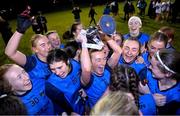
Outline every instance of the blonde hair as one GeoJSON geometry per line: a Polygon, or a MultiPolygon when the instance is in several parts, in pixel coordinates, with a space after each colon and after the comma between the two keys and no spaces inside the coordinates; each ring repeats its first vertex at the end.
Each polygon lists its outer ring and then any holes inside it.
{"type": "Polygon", "coordinates": [[[92,110],[91,113],[91,115],[100,115],[104,116],[115,115],[139,115],[138,109],[136,105],[135,106],[135,102],[129,95],[128,97],[127,93],[121,91],[117,91],[115,92],[111,92],[107,95],[100,99],[92,110]]]}
{"type": "Polygon", "coordinates": [[[130,17],[130,19],[128,21],[128,25],[131,21],[132,23],[132,20],[138,21],[141,26],[142,26],[142,22],[140,18],[136,16],[134,16],[130,17]]]}
{"type": "Polygon", "coordinates": [[[36,34],[32,36],[30,42],[31,40],[31,45],[32,47],[36,47],[37,44],[36,44],[38,40],[44,37],[47,37],[44,35],[40,34],[36,34]]]}

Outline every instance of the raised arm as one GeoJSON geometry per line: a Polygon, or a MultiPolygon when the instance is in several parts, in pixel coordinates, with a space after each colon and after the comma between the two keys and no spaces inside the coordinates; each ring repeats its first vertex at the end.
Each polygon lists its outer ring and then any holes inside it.
{"type": "Polygon", "coordinates": [[[26,30],[31,26],[31,19],[29,15],[30,12],[29,9],[27,9],[24,11],[19,15],[18,14],[17,21],[17,31],[13,34],[8,43],[5,49],[5,54],[12,60],[18,64],[22,66],[24,66],[26,62],[26,58],[25,54],[24,54],[21,52],[17,50],[21,39],[26,30]]]}
{"type": "Polygon", "coordinates": [[[5,49],[5,54],[12,60],[18,64],[22,66],[24,66],[26,62],[26,58],[25,54],[24,54],[16,49],[18,48],[18,47],[21,39],[23,35],[23,34],[20,33],[16,31],[12,36],[9,41],[5,49]]]}
{"type": "Polygon", "coordinates": [[[113,54],[111,56],[108,60],[107,62],[110,67],[113,68],[116,66],[119,60],[120,56],[122,52],[122,50],[120,46],[112,39],[106,35],[104,37],[105,40],[112,49],[113,50],[113,54]]]}
{"type": "Polygon", "coordinates": [[[81,33],[82,34],[77,35],[79,36],[77,37],[79,42],[81,42],[82,49],[81,51],[80,60],[82,72],[81,73],[81,82],[83,85],[87,85],[88,84],[90,80],[91,70],[91,63],[89,54],[88,49],[86,46],[86,44],[87,40],[86,35],[81,33]]]}

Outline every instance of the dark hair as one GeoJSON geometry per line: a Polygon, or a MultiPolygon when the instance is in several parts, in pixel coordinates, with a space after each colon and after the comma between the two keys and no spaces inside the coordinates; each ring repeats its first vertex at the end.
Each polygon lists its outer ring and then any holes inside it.
{"type": "Polygon", "coordinates": [[[72,24],[70,32],[71,32],[71,34],[72,36],[74,32],[75,32],[77,28],[77,26],[81,24],[80,22],[76,22],[72,24]]]}
{"type": "MultiPolygon", "coordinates": [[[[180,52],[174,50],[168,49],[163,49],[159,50],[159,56],[163,64],[176,73],[173,74],[173,76],[176,80],[180,80],[179,77],[180,79],[180,52]]],[[[164,73],[170,72],[159,62],[158,65],[157,65],[161,72],[162,71],[164,73]]],[[[155,55],[155,58],[159,61],[157,58],[157,52],[155,55]]]]}
{"type": "Polygon", "coordinates": [[[67,56],[66,52],[65,52],[62,50],[58,48],[57,48],[55,49],[54,49],[50,51],[49,52],[47,58],[47,63],[49,64],[53,64],[51,63],[55,62],[64,61],[67,65],[68,60],[68,56],[67,56]]]}
{"type": "Polygon", "coordinates": [[[64,50],[68,56],[70,58],[74,58],[76,55],[77,50],[80,48],[78,43],[76,41],[73,41],[69,42],[65,45],[64,50]]]}
{"type": "Polygon", "coordinates": [[[149,44],[153,41],[165,42],[164,43],[166,47],[168,40],[168,38],[164,33],[160,32],[156,32],[152,34],[150,39],[148,43],[149,44]]]}
{"type": "Polygon", "coordinates": [[[141,51],[141,46],[140,42],[139,42],[137,37],[129,37],[128,39],[124,39],[122,46],[124,46],[124,43],[127,41],[134,41],[138,43],[139,47],[139,54],[141,51]]]}
{"type": "Polygon", "coordinates": [[[138,94],[139,94],[138,90],[139,78],[135,70],[131,67],[125,64],[119,64],[113,69],[115,70],[112,70],[111,78],[110,79],[110,83],[109,87],[110,91],[118,91],[120,90],[126,92],[132,93],[135,99],[135,101],[137,105],[138,106],[139,106],[138,103],[138,98],[139,98],[138,94]]]}
{"type": "Polygon", "coordinates": [[[72,40],[74,36],[73,33],[76,32],[77,26],[81,24],[80,22],[74,22],[71,27],[70,32],[69,30],[65,32],[64,32],[62,37],[64,38],[62,39],[71,40],[72,40]]]}
{"type": "Polygon", "coordinates": [[[137,37],[129,37],[129,38],[124,40],[123,43],[124,45],[124,42],[130,40],[131,41],[135,41],[139,44],[139,48],[141,48],[141,46],[140,42],[139,42],[137,37]]]}
{"type": "Polygon", "coordinates": [[[0,96],[5,96],[2,98],[0,98],[0,115],[23,115],[27,114],[27,112],[26,108],[22,102],[18,97],[11,94],[1,94],[0,96]]]}

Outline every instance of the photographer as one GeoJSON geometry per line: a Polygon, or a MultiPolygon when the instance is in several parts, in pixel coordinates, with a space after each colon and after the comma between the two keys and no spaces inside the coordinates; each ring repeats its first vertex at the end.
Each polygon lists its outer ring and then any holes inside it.
{"type": "Polygon", "coordinates": [[[80,13],[82,12],[80,8],[78,6],[74,6],[72,12],[74,14],[74,18],[75,22],[80,22],[80,13]]]}
{"type": "Polygon", "coordinates": [[[41,34],[44,34],[44,31],[46,33],[48,31],[46,23],[47,23],[47,20],[45,16],[43,16],[41,11],[38,11],[38,14],[37,19],[36,19],[39,26],[41,30],[41,34]]]}

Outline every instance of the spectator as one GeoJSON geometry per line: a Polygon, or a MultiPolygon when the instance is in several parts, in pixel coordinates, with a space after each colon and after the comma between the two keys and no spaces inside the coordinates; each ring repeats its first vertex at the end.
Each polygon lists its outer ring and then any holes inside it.
{"type": "Polygon", "coordinates": [[[46,23],[47,23],[47,20],[45,16],[43,16],[41,11],[38,11],[38,15],[36,19],[37,19],[37,22],[41,29],[41,34],[43,34],[47,32],[48,31],[46,23]]]}
{"type": "Polygon", "coordinates": [[[155,18],[155,6],[154,8],[155,4],[155,0],[151,0],[149,5],[148,12],[148,16],[153,19],[155,18]]]}
{"type": "Polygon", "coordinates": [[[38,23],[36,18],[33,18],[32,21],[32,29],[35,33],[36,34],[40,34],[41,33],[41,29],[38,23]]]}
{"type": "Polygon", "coordinates": [[[117,0],[113,0],[115,1],[111,2],[110,7],[111,5],[111,12],[112,12],[114,17],[118,15],[119,8],[118,3],[118,1],[117,0]]]}
{"type": "Polygon", "coordinates": [[[107,3],[104,9],[103,14],[104,15],[110,15],[111,9],[110,10],[110,5],[107,3]]]}
{"type": "Polygon", "coordinates": [[[135,9],[134,6],[130,0],[127,0],[127,1],[124,6],[124,20],[129,20],[129,16],[130,17],[135,13],[135,9]]]}
{"type": "Polygon", "coordinates": [[[73,8],[72,12],[74,16],[74,22],[81,22],[80,15],[81,11],[82,12],[80,8],[78,8],[80,7],[75,5],[73,8]]]}
{"type": "Polygon", "coordinates": [[[139,10],[139,15],[141,16],[145,16],[145,11],[147,4],[145,0],[138,0],[137,7],[139,10]]]}
{"type": "Polygon", "coordinates": [[[98,15],[97,14],[95,10],[92,5],[92,3],[90,6],[89,17],[91,17],[91,19],[89,24],[90,26],[93,21],[96,26],[96,22],[94,16],[94,15],[98,15]]]}
{"type": "Polygon", "coordinates": [[[161,20],[161,16],[162,12],[161,9],[162,3],[161,5],[161,0],[157,0],[154,7],[155,7],[155,11],[156,15],[155,21],[160,21],[161,20]]]}

